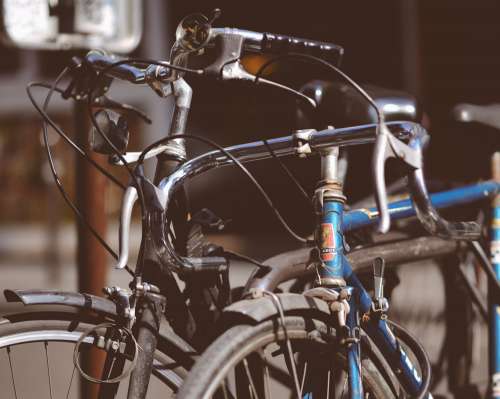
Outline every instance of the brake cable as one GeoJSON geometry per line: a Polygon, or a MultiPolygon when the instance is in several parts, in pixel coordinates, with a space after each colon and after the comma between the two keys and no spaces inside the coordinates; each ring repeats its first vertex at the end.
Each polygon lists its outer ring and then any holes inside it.
{"type": "MultiPolygon", "coordinates": [[[[107,243],[88,222],[77,207],[69,197],[63,186],[55,166],[49,144],[47,124],[54,128],[56,132],[75,148],[82,156],[106,176],[118,185],[123,186],[115,178],[89,157],[87,153],[66,136],[62,130],[53,122],[46,112],[53,93],[58,83],[68,71],[66,67],[55,80],[44,101],[43,110],[35,100],[31,92],[31,87],[44,87],[35,83],[30,83],[27,87],[28,96],[30,100],[43,119],[42,124],[43,137],[50,168],[56,185],[63,198],[67,204],[72,210],[76,216],[79,222],[86,226],[92,234],[111,256],[118,260],[118,256],[107,243]]],[[[125,268],[128,273],[133,276],[134,274],[128,265],[125,268]]]]}

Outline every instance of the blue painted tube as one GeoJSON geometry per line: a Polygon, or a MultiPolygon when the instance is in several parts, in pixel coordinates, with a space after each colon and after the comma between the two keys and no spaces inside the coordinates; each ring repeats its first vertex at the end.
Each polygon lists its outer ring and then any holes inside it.
{"type": "Polygon", "coordinates": [[[343,254],[343,276],[348,286],[354,287],[358,293],[360,313],[364,314],[368,312],[371,308],[372,304],[372,300],[370,296],[363,286],[361,282],[353,271],[346,257],[343,254]]]}
{"type": "Polygon", "coordinates": [[[422,380],[415,366],[408,355],[396,339],[385,320],[381,319],[377,320],[371,319],[367,322],[363,323],[363,328],[381,351],[393,370],[401,370],[400,374],[398,375],[398,379],[402,384],[404,388],[410,395],[414,395],[419,392],[422,380]]]}
{"type": "MultiPolygon", "coordinates": [[[[350,399],[363,399],[363,390],[361,370],[360,342],[358,341],[349,345],[347,349],[348,370],[349,396],[350,399]]],[[[347,316],[346,324],[352,332],[356,329],[359,329],[358,318],[358,294],[355,288],[350,287],[346,289],[351,292],[349,303],[350,310],[347,316]]]]}
{"type": "MultiPolygon", "coordinates": [[[[500,306],[494,304],[490,304],[491,310],[490,309],[491,329],[490,343],[491,391],[491,398],[500,398],[500,306]]],[[[496,196],[493,206],[493,215],[491,223],[491,238],[490,242],[491,248],[491,260],[497,279],[500,280],[500,196],[496,196]]]]}
{"type": "MultiPolygon", "coordinates": [[[[445,208],[468,203],[491,197],[500,193],[500,183],[492,181],[480,183],[455,189],[437,193],[430,195],[431,202],[436,209],[445,208]]],[[[365,209],[359,209],[348,212],[344,215],[343,222],[343,230],[346,232],[378,223],[378,212],[376,208],[369,208],[365,209]]],[[[392,220],[396,220],[415,216],[415,211],[409,198],[404,200],[396,201],[389,204],[389,210],[392,220]]]]}
{"type": "Polygon", "coordinates": [[[343,203],[336,200],[325,199],[319,227],[319,234],[317,235],[318,247],[323,266],[320,270],[320,274],[322,278],[326,278],[339,279],[343,277],[344,243],[342,228],[342,222],[344,210],[343,203]]]}

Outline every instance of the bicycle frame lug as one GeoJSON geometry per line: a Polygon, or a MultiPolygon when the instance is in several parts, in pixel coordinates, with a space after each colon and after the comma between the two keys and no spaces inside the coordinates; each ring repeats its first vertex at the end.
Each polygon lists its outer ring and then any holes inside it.
{"type": "Polygon", "coordinates": [[[346,198],[343,194],[342,186],[339,182],[335,181],[323,181],[319,187],[315,191],[313,198],[314,207],[317,214],[321,214],[324,206],[324,202],[325,198],[326,198],[340,202],[345,203],[346,198]]]}

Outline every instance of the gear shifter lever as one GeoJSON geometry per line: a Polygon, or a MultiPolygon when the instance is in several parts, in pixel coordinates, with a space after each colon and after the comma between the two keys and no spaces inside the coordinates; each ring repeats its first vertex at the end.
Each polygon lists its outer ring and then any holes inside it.
{"type": "Polygon", "coordinates": [[[384,296],[384,280],[385,262],[383,258],[378,257],[374,260],[373,264],[374,278],[374,298],[372,306],[372,310],[375,312],[380,312],[384,313],[388,310],[389,306],[388,301],[384,296]]]}

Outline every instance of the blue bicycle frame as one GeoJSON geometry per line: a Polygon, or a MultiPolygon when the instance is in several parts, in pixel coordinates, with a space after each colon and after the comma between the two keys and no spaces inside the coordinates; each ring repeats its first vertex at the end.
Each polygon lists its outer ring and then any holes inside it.
{"type": "MultiPolygon", "coordinates": [[[[360,209],[344,213],[344,201],[339,194],[330,198],[324,197],[320,220],[320,230],[317,241],[323,266],[319,271],[322,282],[345,280],[346,288],[351,292],[350,309],[347,325],[351,330],[362,328],[375,343],[393,370],[398,370],[398,379],[406,391],[411,395],[416,395],[420,390],[422,380],[416,367],[394,336],[384,319],[371,316],[372,299],[354,273],[344,253],[344,233],[359,228],[375,224],[379,221],[377,208],[360,209]]],[[[492,225],[492,263],[500,280],[500,181],[488,181],[431,195],[432,204],[437,208],[446,208],[479,200],[495,197],[493,209],[494,213],[492,225]]],[[[500,322],[499,307],[491,305],[490,313],[492,320],[491,370],[492,374],[492,397],[499,397],[500,389],[493,389],[500,384],[500,322]]],[[[363,399],[363,389],[360,371],[360,343],[353,343],[347,349],[350,399],[363,399]]],[[[393,220],[403,219],[416,215],[410,199],[393,202],[388,206],[393,220]]]]}
{"type": "MultiPolygon", "coordinates": [[[[302,131],[290,136],[233,146],[224,149],[242,162],[248,162],[271,158],[270,149],[278,156],[295,155],[305,155],[317,151],[322,157],[322,179],[315,195],[315,202],[319,219],[316,243],[321,260],[319,270],[319,284],[334,289],[346,289],[350,294],[349,310],[345,323],[351,335],[347,349],[350,395],[351,399],[363,399],[363,390],[360,363],[361,346],[358,340],[361,326],[374,342],[393,370],[396,370],[401,384],[410,395],[415,396],[421,391],[422,381],[417,369],[397,340],[383,317],[376,317],[376,312],[371,312],[373,301],[353,271],[345,254],[344,243],[344,232],[378,223],[379,215],[376,208],[362,209],[349,212],[344,211],[345,198],[336,175],[338,156],[338,146],[356,145],[374,142],[376,125],[363,125],[354,127],[319,131],[302,131]]],[[[188,179],[211,169],[234,163],[225,153],[215,150],[187,161],[167,178],[161,181],[158,188],[162,193],[161,205],[166,210],[175,192],[188,179]]],[[[500,193],[500,178],[493,180],[433,195],[429,199],[435,208],[445,208],[492,197],[500,193]]],[[[190,270],[192,265],[176,253],[168,240],[161,240],[156,245],[167,253],[171,270],[190,270]]],[[[415,215],[414,202],[408,199],[394,202],[389,205],[389,214],[393,220],[408,218],[415,215]]],[[[410,139],[420,132],[421,126],[408,122],[389,122],[388,126],[397,138],[410,139]]],[[[497,318],[493,333],[496,344],[490,345],[496,353],[500,346],[500,317],[497,318]]],[[[500,221],[494,223],[494,236],[500,249],[500,221]]],[[[127,229],[122,229],[121,242],[128,243],[127,229]]],[[[500,277],[500,264],[495,257],[496,271],[500,277]]],[[[427,222],[433,222],[436,215],[429,213],[427,222]]],[[[500,199],[497,204],[497,219],[500,219],[500,199]]],[[[500,378],[500,354],[497,362],[500,378]]],[[[493,315],[496,309],[491,306],[490,310],[493,315]]],[[[132,205],[128,204],[124,209],[131,209],[132,205]]],[[[305,397],[310,397],[310,393],[304,393],[305,397]]],[[[121,217],[126,221],[131,219],[121,217]]]]}

